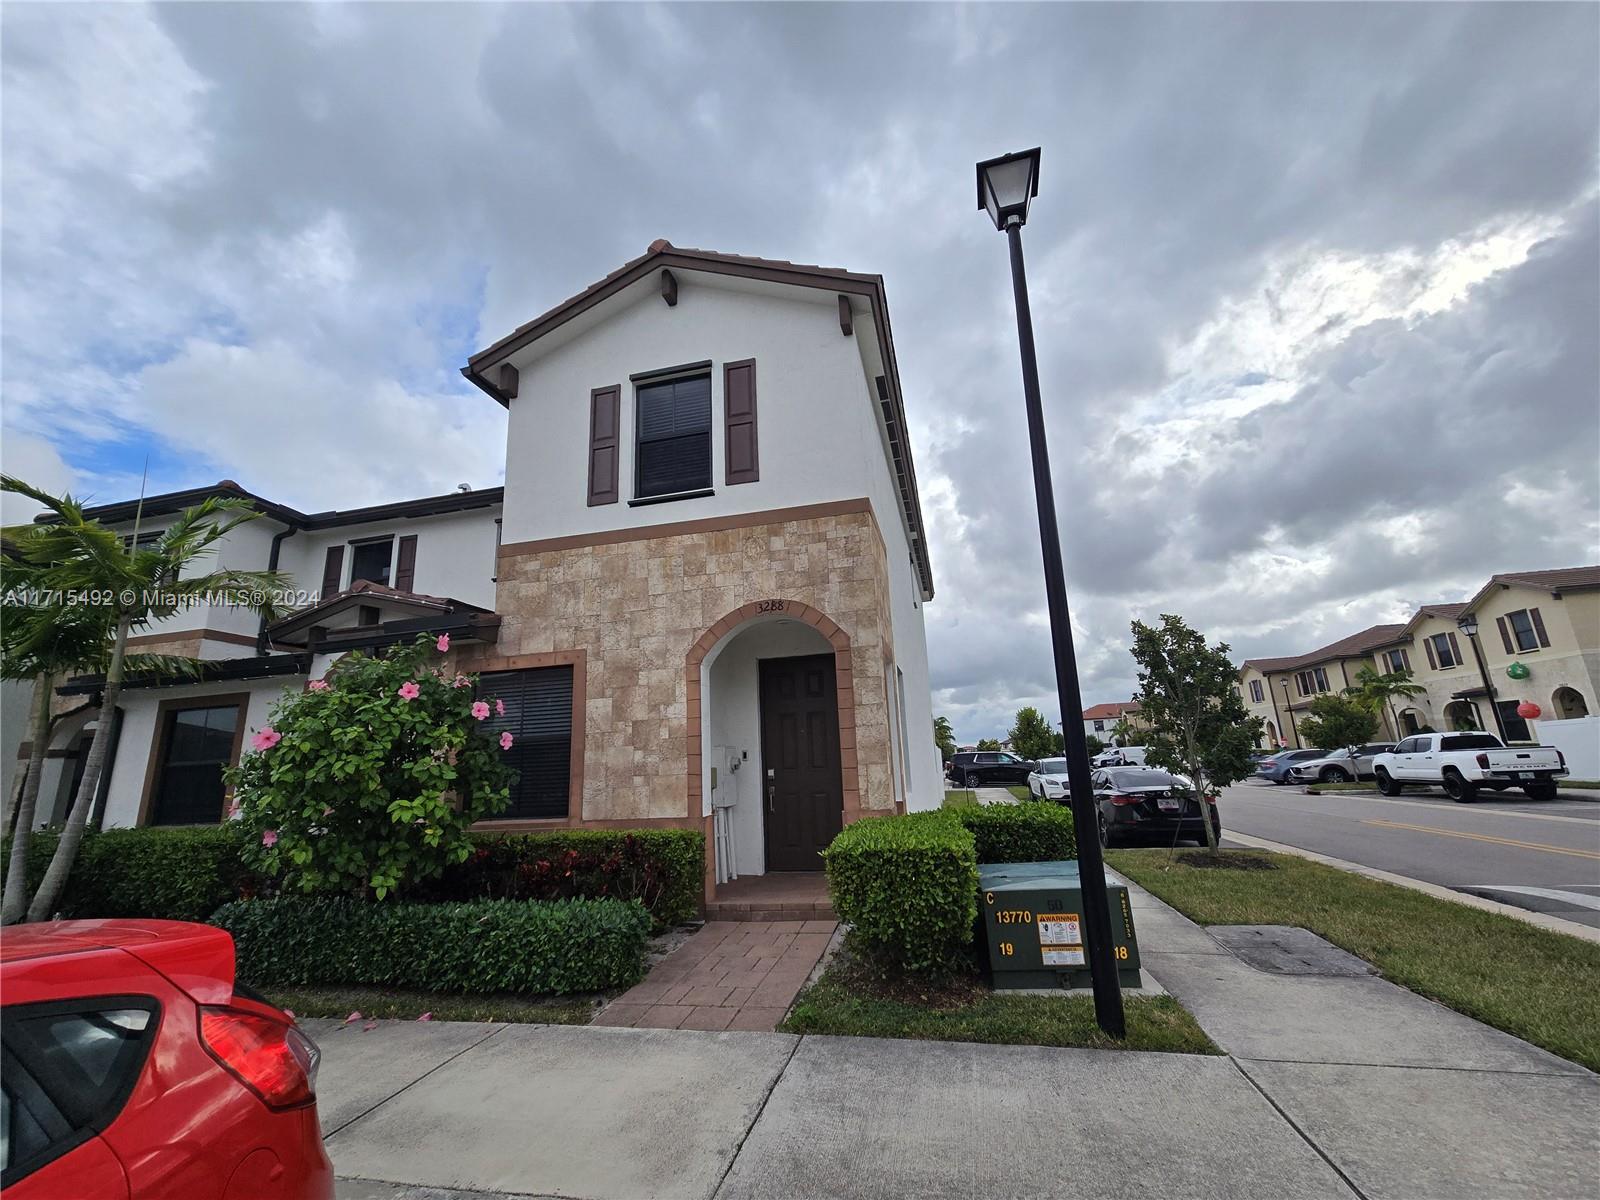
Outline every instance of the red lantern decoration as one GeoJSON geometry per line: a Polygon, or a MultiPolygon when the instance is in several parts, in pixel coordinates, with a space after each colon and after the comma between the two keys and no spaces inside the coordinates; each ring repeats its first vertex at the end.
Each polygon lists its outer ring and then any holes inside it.
{"type": "Polygon", "coordinates": [[[1524,719],[1535,719],[1541,716],[1542,710],[1539,704],[1529,701],[1524,701],[1518,705],[1516,711],[1518,716],[1524,719]]]}

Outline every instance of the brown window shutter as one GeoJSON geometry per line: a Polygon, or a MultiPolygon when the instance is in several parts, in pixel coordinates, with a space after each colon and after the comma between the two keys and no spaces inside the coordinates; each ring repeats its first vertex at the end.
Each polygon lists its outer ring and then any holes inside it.
{"type": "Polygon", "coordinates": [[[1424,639],[1424,646],[1430,669],[1438,670],[1438,663],[1435,652],[1432,637],[1424,639]]]}
{"type": "Polygon", "coordinates": [[[1539,645],[1543,648],[1548,648],[1550,644],[1539,608],[1530,608],[1529,614],[1539,645]]]}
{"type": "Polygon", "coordinates": [[[320,596],[324,599],[338,592],[342,574],[342,568],[344,553],[344,545],[336,545],[327,547],[320,596]]]}
{"type": "Polygon", "coordinates": [[[1411,665],[1409,659],[1409,654],[1407,649],[1401,648],[1400,653],[1401,661],[1403,670],[1409,673],[1411,670],[1411,665]]]}
{"type": "Polygon", "coordinates": [[[591,425],[588,461],[588,505],[593,506],[618,502],[619,456],[620,385],[592,390],[591,395],[591,425]]]}
{"type": "Polygon", "coordinates": [[[759,481],[757,425],[756,366],[754,359],[725,363],[724,372],[725,451],[725,478],[728,485],[759,481]]]}
{"type": "Polygon", "coordinates": [[[400,591],[413,591],[415,566],[418,535],[406,535],[399,539],[397,558],[393,586],[400,591]]]}
{"type": "Polygon", "coordinates": [[[1515,648],[1509,632],[1507,620],[1501,616],[1496,618],[1497,624],[1502,640],[1504,649],[1507,654],[1515,654],[1515,648]]]}
{"type": "Polygon", "coordinates": [[[1446,636],[1449,644],[1454,665],[1458,666],[1463,664],[1464,662],[1456,635],[1453,631],[1449,631],[1446,636]]]}

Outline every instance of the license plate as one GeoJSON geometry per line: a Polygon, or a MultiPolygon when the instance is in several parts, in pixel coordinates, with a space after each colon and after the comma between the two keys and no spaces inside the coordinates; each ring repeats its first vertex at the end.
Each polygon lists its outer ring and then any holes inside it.
{"type": "Polygon", "coordinates": [[[1182,805],[1181,799],[1172,797],[1158,797],[1158,806],[1161,811],[1175,811],[1181,809],[1182,805]]]}
{"type": "Polygon", "coordinates": [[[1517,778],[1525,780],[1530,780],[1536,777],[1533,772],[1517,772],[1517,778]]]}

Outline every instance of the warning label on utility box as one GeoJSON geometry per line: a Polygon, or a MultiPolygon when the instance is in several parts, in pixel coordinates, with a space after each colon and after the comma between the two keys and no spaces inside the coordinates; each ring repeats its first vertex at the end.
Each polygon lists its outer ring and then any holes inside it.
{"type": "Polygon", "coordinates": [[[1048,966],[1064,966],[1085,965],[1085,960],[1083,946],[1046,946],[1041,949],[1043,965],[1048,966]]]}
{"type": "Polygon", "coordinates": [[[1040,944],[1045,947],[1063,947],[1080,945],[1082,941],[1078,914],[1039,914],[1037,918],[1040,944]]]}

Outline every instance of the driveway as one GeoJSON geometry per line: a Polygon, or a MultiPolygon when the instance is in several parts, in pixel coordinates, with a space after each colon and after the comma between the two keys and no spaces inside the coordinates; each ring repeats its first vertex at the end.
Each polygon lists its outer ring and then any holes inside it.
{"type": "Polygon", "coordinates": [[[1507,797],[1464,805],[1437,794],[1409,791],[1394,799],[1374,792],[1333,792],[1306,796],[1298,786],[1243,783],[1223,789],[1222,815],[1225,831],[1251,835],[1600,928],[1600,803],[1570,799],[1539,802],[1507,797]]]}

